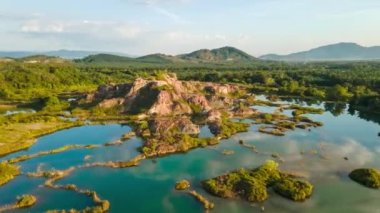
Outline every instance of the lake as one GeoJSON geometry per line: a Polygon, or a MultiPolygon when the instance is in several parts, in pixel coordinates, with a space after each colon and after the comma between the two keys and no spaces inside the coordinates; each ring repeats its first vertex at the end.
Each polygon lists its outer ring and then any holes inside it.
{"type": "MultiPolygon", "coordinates": [[[[365,167],[380,167],[380,138],[378,134],[380,127],[378,123],[359,118],[357,113],[349,113],[347,109],[342,109],[339,114],[328,112],[321,115],[307,115],[312,119],[323,122],[325,126],[311,129],[311,131],[298,129],[287,133],[285,137],[279,137],[257,133],[257,126],[251,126],[249,132],[238,134],[227,140],[223,140],[218,146],[195,149],[185,154],[176,154],[154,159],[143,160],[138,167],[118,169],[96,167],[77,170],[67,177],[57,182],[59,184],[75,184],[80,188],[95,190],[101,198],[111,202],[110,212],[204,212],[203,207],[194,198],[183,192],[174,190],[175,182],[187,178],[191,183],[193,188],[214,202],[216,208],[211,212],[260,212],[263,205],[266,212],[380,212],[380,190],[373,190],[360,185],[348,179],[348,173],[354,169],[365,167]],[[255,168],[270,158],[276,152],[284,162],[280,164],[280,170],[295,172],[303,175],[316,187],[310,199],[301,203],[290,201],[270,191],[270,198],[262,204],[252,204],[242,200],[226,200],[209,195],[200,187],[200,181],[240,168],[255,168]],[[238,144],[239,139],[257,147],[258,154],[238,144]],[[223,150],[234,150],[234,155],[222,155],[223,150]]],[[[17,195],[32,194],[38,198],[37,204],[29,209],[16,210],[16,212],[41,212],[51,209],[79,209],[93,205],[91,199],[71,191],[51,189],[39,186],[46,180],[41,178],[29,178],[22,175],[0,188],[0,204],[13,203],[17,195]]],[[[114,146],[91,149],[72,150],[56,154],[36,158],[20,163],[22,172],[33,172],[38,168],[49,169],[64,169],[87,162],[93,162],[113,160],[128,160],[140,154],[137,150],[142,144],[142,139],[132,138],[120,146],[114,146]],[[90,160],[84,160],[90,156],[90,160]]],[[[113,125],[102,125],[84,126],[60,131],[40,138],[30,149],[9,155],[1,159],[53,149],[69,144],[101,144],[118,139],[132,129],[125,125],[111,124],[113,125]]],[[[201,127],[201,137],[208,137],[210,133],[207,127],[201,127]]],[[[272,111],[270,107],[260,107],[260,111],[265,110],[272,111]]],[[[323,102],[312,106],[323,107],[323,102]]]]}

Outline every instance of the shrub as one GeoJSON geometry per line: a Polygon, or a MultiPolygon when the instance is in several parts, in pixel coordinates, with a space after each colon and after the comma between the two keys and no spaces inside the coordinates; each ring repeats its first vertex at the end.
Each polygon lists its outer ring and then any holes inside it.
{"type": "Polygon", "coordinates": [[[175,189],[178,190],[185,190],[189,188],[190,188],[190,184],[189,181],[185,180],[180,180],[182,181],[178,181],[175,185],[175,189]]]}
{"type": "Polygon", "coordinates": [[[357,182],[365,186],[372,188],[380,188],[380,171],[376,169],[356,169],[349,174],[349,177],[356,182],[357,182]]]}
{"type": "Polygon", "coordinates": [[[17,198],[16,207],[19,208],[24,208],[29,207],[34,205],[37,201],[36,197],[35,197],[32,195],[24,195],[22,196],[17,198]]]}
{"type": "Polygon", "coordinates": [[[0,185],[2,185],[8,182],[13,179],[13,178],[19,174],[19,167],[13,164],[10,164],[5,162],[1,162],[0,165],[0,185]]]}
{"type": "Polygon", "coordinates": [[[289,178],[284,178],[274,184],[274,191],[279,194],[285,197],[295,201],[302,201],[310,197],[313,191],[313,186],[308,182],[300,180],[297,180],[289,178]]]}

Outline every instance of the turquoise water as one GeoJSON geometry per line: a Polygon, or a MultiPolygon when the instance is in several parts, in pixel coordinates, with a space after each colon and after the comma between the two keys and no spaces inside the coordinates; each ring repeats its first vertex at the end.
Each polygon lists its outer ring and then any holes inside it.
{"type": "MultiPolygon", "coordinates": [[[[373,190],[358,185],[347,178],[348,173],[355,168],[364,167],[380,167],[380,139],[377,135],[380,130],[380,124],[359,118],[357,114],[351,115],[345,108],[338,117],[329,112],[319,115],[309,115],[313,119],[324,122],[325,126],[310,130],[298,130],[289,132],[283,138],[257,133],[257,126],[252,126],[249,132],[236,135],[214,147],[196,149],[184,154],[177,154],[155,159],[143,160],[138,167],[122,169],[100,168],[90,168],[78,170],[57,183],[62,184],[76,184],[78,187],[97,191],[101,198],[109,200],[111,204],[110,212],[203,212],[202,206],[192,197],[183,192],[173,190],[175,182],[181,179],[190,179],[193,188],[215,202],[216,206],[213,212],[260,212],[263,205],[266,212],[380,212],[380,190],[373,190]],[[241,167],[254,168],[271,158],[272,153],[278,153],[284,162],[279,165],[282,170],[296,172],[305,176],[316,186],[312,198],[302,203],[292,202],[271,192],[269,200],[261,204],[253,204],[240,200],[226,200],[209,195],[200,188],[200,181],[206,178],[211,178],[241,167]],[[239,145],[240,138],[248,144],[255,145],[259,153],[255,153],[239,145]],[[223,150],[235,150],[235,155],[222,155],[223,150]]],[[[49,209],[60,209],[81,208],[92,205],[92,201],[86,197],[70,191],[48,189],[40,186],[44,179],[19,176],[14,180],[0,188],[0,204],[12,203],[17,195],[28,194],[36,195],[39,201],[34,207],[16,212],[42,212],[49,209]]],[[[87,162],[115,160],[128,160],[139,154],[137,149],[142,143],[141,139],[132,138],[122,145],[89,150],[73,150],[53,155],[44,156],[20,163],[23,172],[35,171],[38,167],[64,169],[87,162]],[[89,160],[85,161],[85,156],[92,156],[89,160]]],[[[127,126],[115,125],[99,125],[73,128],[42,137],[29,150],[11,154],[14,156],[57,148],[67,144],[101,144],[117,139],[131,129],[127,126]]],[[[201,136],[206,137],[210,134],[207,127],[203,127],[201,136]]]]}

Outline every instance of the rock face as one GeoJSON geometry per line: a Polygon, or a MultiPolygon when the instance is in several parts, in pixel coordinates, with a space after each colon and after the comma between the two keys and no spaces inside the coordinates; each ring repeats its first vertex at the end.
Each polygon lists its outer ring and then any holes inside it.
{"type": "Polygon", "coordinates": [[[113,106],[122,105],[124,103],[124,99],[122,98],[112,98],[110,99],[106,99],[102,101],[98,104],[101,108],[106,108],[104,109],[115,107],[113,106]]]}
{"type": "Polygon", "coordinates": [[[232,110],[232,111],[234,115],[234,116],[239,117],[244,117],[249,116],[255,114],[257,110],[251,109],[253,108],[245,107],[237,107],[232,110]]]}
{"type": "Polygon", "coordinates": [[[212,94],[220,94],[225,95],[233,93],[239,91],[239,88],[237,86],[225,84],[226,85],[218,84],[213,84],[209,83],[204,89],[208,92],[212,94]]]}
{"type": "Polygon", "coordinates": [[[96,92],[88,95],[86,99],[87,99],[88,102],[91,102],[97,100],[103,100],[116,98],[125,95],[125,92],[130,90],[131,86],[130,84],[112,84],[110,85],[103,85],[99,86],[96,92]]]}
{"type": "Polygon", "coordinates": [[[191,149],[199,147],[203,147],[219,143],[219,139],[229,137],[233,134],[247,130],[246,124],[240,124],[229,121],[229,117],[235,113],[231,112],[238,99],[234,98],[237,94],[241,92],[241,87],[211,83],[193,82],[183,82],[177,79],[174,74],[158,74],[148,79],[137,78],[132,84],[102,86],[94,93],[89,95],[88,99],[95,103],[97,107],[106,108],[114,108],[122,113],[138,115],[134,126],[136,134],[145,139],[145,142],[140,151],[147,157],[159,156],[171,153],[180,152],[185,152],[191,149]],[[207,123],[214,134],[215,132],[215,137],[203,138],[199,138],[200,126],[207,123]]]}
{"type": "MultiPolygon", "coordinates": [[[[188,115],[194,113],[206,113],[215,108],[224,108],[233,104],[233,100],[228,96],[239,91],[237,86],[210,83],[192,82],[183,82],[178,80],[175,74],[163,74],[153,79],[149,80],[140,78],[136,79],[132,84],[125,84],[100,86],[96,92],[87,96],[87,102],[96,102],[99,107],[104,108],[111,108],[120,105],[125,113],[136,114],[144,113],[148,115],[156,115],[160,116],[175,115],[188,115]],[[212,94],[206,97],[204,93],[212,94]]],[[[210,119],[215,119],[215,117],[210,119]]]]}
{"type": "Polygon", "coordinates": [[[158,118],[154,118],[148,122],[149,129],[152,134],[159,134],[163,135],[168,133],[168,130],[177,131],[178,133],[194,135],[199,134],[200,130],[198,125],[193,124],[191,120],[187,117],[183,117],[179,118],[175,117],[162,117],[158,118]]]}

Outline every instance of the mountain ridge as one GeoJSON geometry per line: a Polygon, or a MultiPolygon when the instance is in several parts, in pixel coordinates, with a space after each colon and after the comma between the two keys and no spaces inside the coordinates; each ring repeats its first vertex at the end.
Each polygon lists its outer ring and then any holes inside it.
{"type": "Polygon", "coordinates": [[[47,56],[60,57],[64,59],[78,59],[86,57],[91,55],[102,54],[108,54],[124,56],[128,57],[132,57],[131,55],[120,53],[114,52],[116,53],[110,52],[93,51],[77,50],[73,50],[59,49],[61,50],[43,51],[0,51],[0,57],[3,58],[12,58],[17,59],[38,55],[43,55],[47,56]]]}
{"type": "Polygon", "coordinates": [[[234,47],[228,46],[212,49],[201,49],[188,53],[175,55],[171,55],[160,53],[150,54],[138,57],[134,57],[126,54],[118,53],[109,53],[85,51],[67,50],[61,50],[45,52],[29,52],[25,51],[13,52],[0,52],[0,58],[7,59],[22,59],[28,57],[39,55],[43,55],[53,57],[59,57],[65,59],[73,60],[80,63],[116,63],[120,64],[129,63],[156,64],[204,64],[208,63],[213,64],[247,64],[256,62],[260,60],[275,61],[303,62],[314,61],[351,61],[360,60],[364,61],[375,60],[380,60],[380,46],[365,47],[356,43],[348,42],[341,42],[322,46],[303,51],[293,53],[285,55],[273,54],[264,55],[257,58],[241,50],[234,47]]]}
{"type": "Polygon", "coordinates": [[[353,42],[341,42],[339,43],[331,44],[318,47],[305,51],[298,52],[285,55],[271,54],[263,55],[258,58],[265,60],[284,61],[342,61],[365,60],[376,60],[380,59],[380,46],[365,47],[353,42]]]}
{"type": "Polygon", "coordinates": [[[202,49],[188,53],[184,54],[176,55],[168,55],[160,53],[151,54],[135,58],[114,55],[106,54],[108,55],[103,54],[91,55],[81,59],[75,60],[76,62],[83,63],[92,63],[111,62],[118,63],[129,62],[138,63],[161,64],[184,64],[188,63],[192,64],[209,63],[219,63],[223,64],[238,63],[246,64],[258,60],[258,59],[254,57],[243,51],[233,47],[221,47],[223,48],[210,49],[202,49]],[[109,58],[113,58],[112,60],[109,58]]]}

